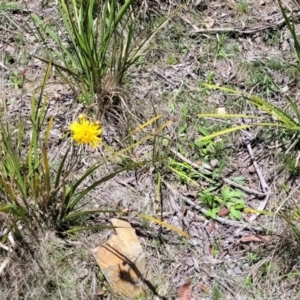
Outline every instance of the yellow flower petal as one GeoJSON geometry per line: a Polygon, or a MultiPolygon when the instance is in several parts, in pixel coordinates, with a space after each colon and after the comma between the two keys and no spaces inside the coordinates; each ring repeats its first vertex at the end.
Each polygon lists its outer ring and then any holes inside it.
{"type": "Polygon", "coordinates": [[[72,132],[72,138],[76,143],[80,145],[80,144],[91,145],[95,149],[102,140],[99,136],[101,135],[102,131],[100,124],[95,124],[94,122],[90,122],[84,118],[83,118],[78,121],[73,122],[69,127],[72,132]]]}

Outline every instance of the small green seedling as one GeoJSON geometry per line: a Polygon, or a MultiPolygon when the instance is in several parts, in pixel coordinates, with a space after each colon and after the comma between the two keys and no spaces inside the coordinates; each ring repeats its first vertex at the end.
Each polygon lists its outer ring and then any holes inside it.
{"type": "Polygon", "coordinates": [[[225,185],[221,190],[221,195],[214,194],[206,191],[198,193],[202,201],[211,208],[207,211],[206,215],[211,218],[216,219],[221,208],[222,207],[226,207],[229,211],[229,216],[231,219],[235,219],[239,220],[243,218],[242,217],[241,211],[246,207],[243,199],[242,198],[246,197],[246,194],[240,190],[231,188],[225,185]]]}

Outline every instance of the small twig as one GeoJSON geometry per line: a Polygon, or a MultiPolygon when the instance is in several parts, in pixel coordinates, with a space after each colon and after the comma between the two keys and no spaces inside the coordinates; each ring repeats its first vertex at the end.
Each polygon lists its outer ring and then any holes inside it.
{"type": "Polygon", "coordinates": [[[0,67],[4,68],[4,69],[8,70],[8,66],[7,68],[3,63],[0,62],[0,67]]]}
{"type": "Polygon", "coordinates": [[[5,259],[0,267],[0,276],[1,276],[5,268],[9,263],[11,259],[10,257],[6,257],[6,259],[5,259]]]}
{"type": "Polygon", "coordinates": [[[8,234],[8,239],[12,245],[13,248],[16,248],[16,243],[11,232],[8,234]]]}
{"type": "Polygon", "coordinates": [[[175,87],[178,87],[178,84],[175,83],[170,80],[161,74],[157,71],[156,70],[152,70],[154,73],[166,81],[166,82],[175,87]]]}
{"type": "Polygon", "coordinates": [[[178,152],[173,149],[169,150],[176,156],[183,161],[189,164],[193,167],[197,169],[201,169],[200,170],[203,168],[207,170],[208,171],[212,171],[212,167],[208,164],[203,162],[199,165],[198,165],[195,163],[194,163],[182,155],[178,152]]]}
{"type": "Polygon", "coordinates": [[[267,195],[264,193],[259,192],[255,190],[241,185],[227,178],[223,178],[223,181],[228,184],[232,186],[240,189],[250,194],[252,194],[262,197],[267,195]]]}
{"type": "Polygon", "coordinates": [[[293,197],[296,192],[298,193],[300,187],[299,183],[293,190],[289,192],[289,194],[283,201],[279,206],[275,212],[274,214],[276,215],[282,208],[285,204],[288,201],[293,197]]]}
{"type": "MultiPolygon", "coordinates": [[[[251,158],[252,162],[260,181],[261,187],[265,194],[265,199],[262,201],[261,202],[257,209],[259,211],[261,211],[265,209],[266,205],[271,194],[271,191],[262,174],[255,159],[252,148],[250,142],[248,142],[247,145],[247,149],[251,158]]],[[[260,214],[261,213],[256,213],[249,218],[249,222],[253,222],[260,214]]]]}
{"type": "MultiPolygon", "coordinates": [[[[293,142],[292,144],[291,142],[291,144],[286,151],[285,154],[288,154],[291,149],[294,148],[295,145],[299,142],[299,138],[296,138],[293,142]]],[[[296,135],[295,133],[291,139],[293,139],[296,135]]]]}
{"type": "MultiPolygon", "coordinates": [[[[180,15],[181,19],[190,25],[194,28],[196,32],[200,31],[201,29],[190,21],[187,17],[181,15],[181,17],[180,15]]],[[[207,35],[205,35],[209,40],[211,37],[207,35]]]]}
{"type": "Polygon", "coordinates": [[[250,143],[247,143],[247,149],[251,158],[254,167],[259,178],[261,184],[262,190],[266,193],[270,192],[270,189],[265,180],[259,168],[254,156],[252,148],[250,143]]]}
{"type": "Polygon", "coordinates": [[[13,250],[9,247],[5,245],[2,243],[0,243],[0,247],[9,252],[13,252],[13,250]]]}
{"type": "MultiPolygon", "coordinates": [[[[262,31],[267,29],[271,29],[277,27],[278,27],[285,23],[285,19],[283,18],[278,21],[278,22],[271,24],[260,24],[253,26],[249,27],[236,27],[238,28],[231,27],[227,27],[207,28],[199,29],[191,32],[190,34],[203,33],[228,33],[249,34],[254,34],[258,32],[258,31],[262,31]]],[[[294,17],[299,15],[299,12],[294,15],[294,17]]],[[[290,18],[292,14],[289,14],[288,18],[290,18]]]]}
{"type": "Polygon", "coordinates": [[[293,1],[298,8],[299,10],[300,8],[300,2],[297,0],[293,0],[293,1]]]}
{"type": "MultiPolygon", "coordinates": [[[[253,230],[254,231],[260,232],[264,232],[267,230],[263,228],[258,226],[255,226],[251,224],[241,221],[237,221],[226,219],[221,217],[217,217],[215,220],[222,224],[240,228],[253,230]]],[[[182,196],[185,202],[189,204],[193,208],[194,208],[204,214],[208,213],[207,212],[207,210],[203,208],[198,205],[196,205],[193,201],[186,197],[182,196]]]]}
{"type": "Polygon", "coordinates": [[[176,193],[172,187],[164,180],[163,181],[163,182],[169,191],[171,195],[171,197],[169,197],[170,205],[173,211],[177,214],[179,212],[180,212],[179,208],[176,202],[175,201],[176,193]]]}
{"type": "MultiPolygon", "coordinates": [[[[5,244],[0,243],[0,246],[7,251],[8,251],[8,255],[1,265],[0,268],[0,275],[1,277],[4,270],[9,263],[11,259],[11,257],[9,256],[12,251],[13,253],[13,249],[4,245],[5,244]]],[[[12,245],[13,248],[16,248],[16,244],[14,240],[11,231],[8,235],[8,239],[12,245]]]]}

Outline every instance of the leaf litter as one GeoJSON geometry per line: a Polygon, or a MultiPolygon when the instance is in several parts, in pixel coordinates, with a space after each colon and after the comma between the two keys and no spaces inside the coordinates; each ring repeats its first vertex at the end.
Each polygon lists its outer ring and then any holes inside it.
{"type": "MultiPolygon", "coordinates": [[[[253,291],[240,288],[240,282],[249,274],[256,278],[256,289],[261,289],[267,297],[276,294],[277,299],[292,299],[297,292],[281,290],[280,285],[267,286],[257,277],[261,270],[254,264],[263,250],[269,253],[271,246],[278,242],[278,237],[256,234],[255,229],[244,227],[243,221],[235,223],[221,222],[229,219],[224,211],[219,212],[220,220],[213,221],[206,218],[192,206],[199,205],[196,192],[189,186],[174,180],[174,176],[166,176],[165,181],[173,186],[179,193],[172,198],[170,189],[163,189],[163,213],[167,214],[162,220],[189,233],[191,237],[186,241],[172,234],[166,229],[152,223],[145,230],[135,216],[129,216],[129,220],[139,235],[146,233],[141,239],[145,249],[151,253],[148,261],[158,268],[154,275],[160,279],[160,289],[165,291],[165,296],[177,294],[185,300],[192,298],[192,285],[194,289],[194,299],[210,299],[217,290],[221,290],[224,299],[236,299],[231,291],[236,290],[235,296],[241,299],[253,296],[253,291]],[[186,194],[190,201],[187,206],[183,199],[186,194]],[[183,284],[187,277],[192,283],[183,284]],[[233,227],[229,224],[241,224],[233,227]]],[[[221,35],[222,31],[216,32],[211,35],[187,36],[193,29],[192,24],[210,29],[232,27],[240,28],[241,24],[254,27],[263,21],[269,23],[276,23],[282,17],[274,1],[257,1],[248,13],[240,14],[232,5],[219,1],[203,4],[208,1],[199,1],[188,9],[189,23],[183,22],[179,25],[183,27],[182,37],[183,42],[171,47],[171,51],[180,50],[178,63],[171,67],[161,63],[165,58],[158,47],[154,47],[141,71],[137,68],[129,76],[136,88],[129,88],[130,94],[134,95],[130,107],[147,120],[152,103],[160,111],[173,118],[174,122],[170,130],[170,136],[179,141],[176,130],[181,126],[182,120],[176,118],[176,112],[180,112],[182,108],[181,98],[188,99],[195,113],[200,113],[201,107],[197,107],[190,95],[196,98],[199,91],[199,81],[205,81],[210,71],[215,72],[215,81],[221,85],[231,82],[241,84],[241,88],[246,88],[245,79],[251,75],[239,64],[263,61],[266,58],[289,56],[289,42],[288,33],[283,30],[278,45],[272,46],[268,44],[270,35],[275,35],[276,31],[260,31],[248,36],[229,34],[226,44],[237,42],[239,44],[237,53],[242,53],[242,62],[236,62],[231,58],[218,60],[214,57],[226,56],[226,52],[220,51],[220,41],[214,45],[217,38],[214,34],[221,35]],[[166,100],[175,102],[175,113],[166,105],[161,105],[166,100]],[[145,108],[141,113],[141,99],[145,108]],[[201,10],[196,9],[200,4],[201,10]],[[171,96],[164,98],[166,94],[171,96]]],[[[111,201],[131,211],[141,211],[146,214],[152,214],[152,199],[155,193],[152,189],[155,175],[153,170],[138,171],[138,181],[135,183],[136,174],[128,174],[118,178],[118,182],[125,182],[130,189],[117,182],[111,183],[95,193],[93,206],[102,206],[111,201]]],[[[55,119],[53,130],[53,156],[57,153],[56,145],[61,143],[60,138],[75,115],[84,111],[84,107],[77,104],[70,91],[63,86],[52,85],[48,94],[55,119]]],[[[230,158],[224,175],[246,176],[247,180],[247,187],[262,193],[251,160],[243,147],[243,143],[233,142],[237,151],[230,158]]],[[[27,117],[29,110],[30,93],[35,87],[31,81],[26,87],[29,95],[20,96],[20,91],[9,88],[7,79],[0,84],[7,93],[8,102],[7,109],[12,118],[19,114],[27,117]]],[[[265,179],[272,186],[277,171],[271,172],[271,165],[277,163],[274,158],[266,157],[263,141],[253,140],[253,152],[265,179]]],[[[208,93],[205,105],[216,108],[230,100],[208,93]]],[[[89,241],[90,246],[105,243],[108,236],[99,237],[87,234],[81,237],[83,241],[89,241]]],[[[34,73],[33,82],[42,71],[40,63],[30,61],[27,76],[34,73]]],[[[169,42],[177,38],[171,25],[165,30],[163,38],[169,42]]],[[[269,215],[260,215],[253,225],[259,227],[270,223],[269,215]]],[[[1,41],[1,51],[7,56],[15,56],[14,50],[1,41]]],[[[284,86],[289,86],[287,78],[273,70],[276,81],[284,86]]],[[[261,202],[258,196],[246,202],[255,210],[261,202]]],[[[53,5],[48,5],[43,14],[53,15],[53,5]]],[[[149,11],[157,5],[161,5],[166,12],[166,3],[154,4],[149,1],[149,11]]],[[[1,28],[8,40],[15,41],[11,33],[1,28]]],[[[32,40],[27,45],[30,51],[38,51],[32,40]]],[[[261,86],[254,84],[251,88],[252,92],[260,92],[261,86]]],[[[30,9],[41,11],[41,7],[31,2],[30,9]]],[[[189,138],[195,135],[192,128],[186,133],[189,138]]],[[[193,162],[192,150],[185,157],[193,162]]],[[[21,73],[25,69],[11,62],[21,73]]],[[[277,101],[274,92],[270,94],[271,101],[277,101]]],[[[94,222],[104,221],[100,216],[96,216],[94,222]]],[[[275,200],[271,198],[272,202],[267,204],[270,210],[275,200]]],[[[5,68],[0,72],[6,75],[5,68]]],[[[96,152],[90,153],[94,155],[100,155],[96,152]]],[[[13,18],[12,14],[8,13],[9,17],[13,18]]],[[[19,15],[17,19],[24,20],[19,15]]],[[[111,216],[105,216],[106,221],[111,216]]],[[[122,127],[120,123],[117,131],[122,127]]]]}

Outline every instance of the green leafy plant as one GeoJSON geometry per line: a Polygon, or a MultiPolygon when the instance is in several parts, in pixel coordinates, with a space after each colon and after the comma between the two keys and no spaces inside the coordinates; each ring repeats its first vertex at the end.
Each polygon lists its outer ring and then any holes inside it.
{"type": "Polygon", "coordinates": [[[215,193],[213,194],[210,192],[204,191],[199,193],[201,201],[210,207],[206,214],[208,216],[215,220],[222,207],[228,208],[229,216],[232,219],[236,219],[240,220],[242,217],[241,211],[246,207],[243,199],[246,195],[242,191],[237,189],[233,189],[225,185],[220,191],[220,195],[215,193]]]}
{"type": "Polygon", "coordinates": [[[23,76],[18,73],[19,72],[13,71],[12,71],[9,76],[12,86],[16,89],[18,89],[22,87],[23,86],[23,82],[24,80],[23,76]]]}
{"type": "MultiPolygon", "coordinates": [[[[196,140],[195,144],[199,150],[201,158],[202,158],[207,161],[209,160],[220,156],[224,149],[224,143],[223,139],[219,139],[214,141],[212,140],[206,140],[202,141],[196,140]]],[[[201,135],[205,136],[209,135],[209,131],[203,126],[199,125],[198,128],[201,135]]]]}
{"type": "Polygon", "coordinates": [[[31,15],[38,33],[38,37],[42,39],[47,55],[47,59],[39,58],[46,62],[50,61],[57,69],[60,75],[69,83],[71,87],[77,86],[77,91],[80,91],[79,99],[89,104],[97,102],[102,110],[108,99],[112,100],[119,95],[118,87],[122,82],[126,73],[130,66],[146,53],[152,38],[161,27],[167,22],[168,18],[166,18],[153,30],[145,34],[140,37],[136,37],[137,33],[136,27],[138,16],[135,12],[132,4],[133,0],[127,0],[122,4],[116,0],[108,0],[102,1],[90,0],[86,1],[66,0],[59,0],[59,14],[63,21],[64,27],[63,32],[65,36],[60,36],[57,29],[53,29],[36,15],[31,15]],[[46,36],[50,37],[57,47],[55,51],[46,43],[46,36]],[[67,42],[63,41],[66,37],[67,42]]]}
{"type": "Polygon", "coordinates": [[[245,202],[241,199],[246,197],[246,194],[240,190],[236,189],[233,189],[227,186],[226,186],[221,189],[221,192],[222,196],[225,206],[230,210],[229,217],[233,219],[242,219],[242,215],[241,212],[245,207],[245,202]]]}

